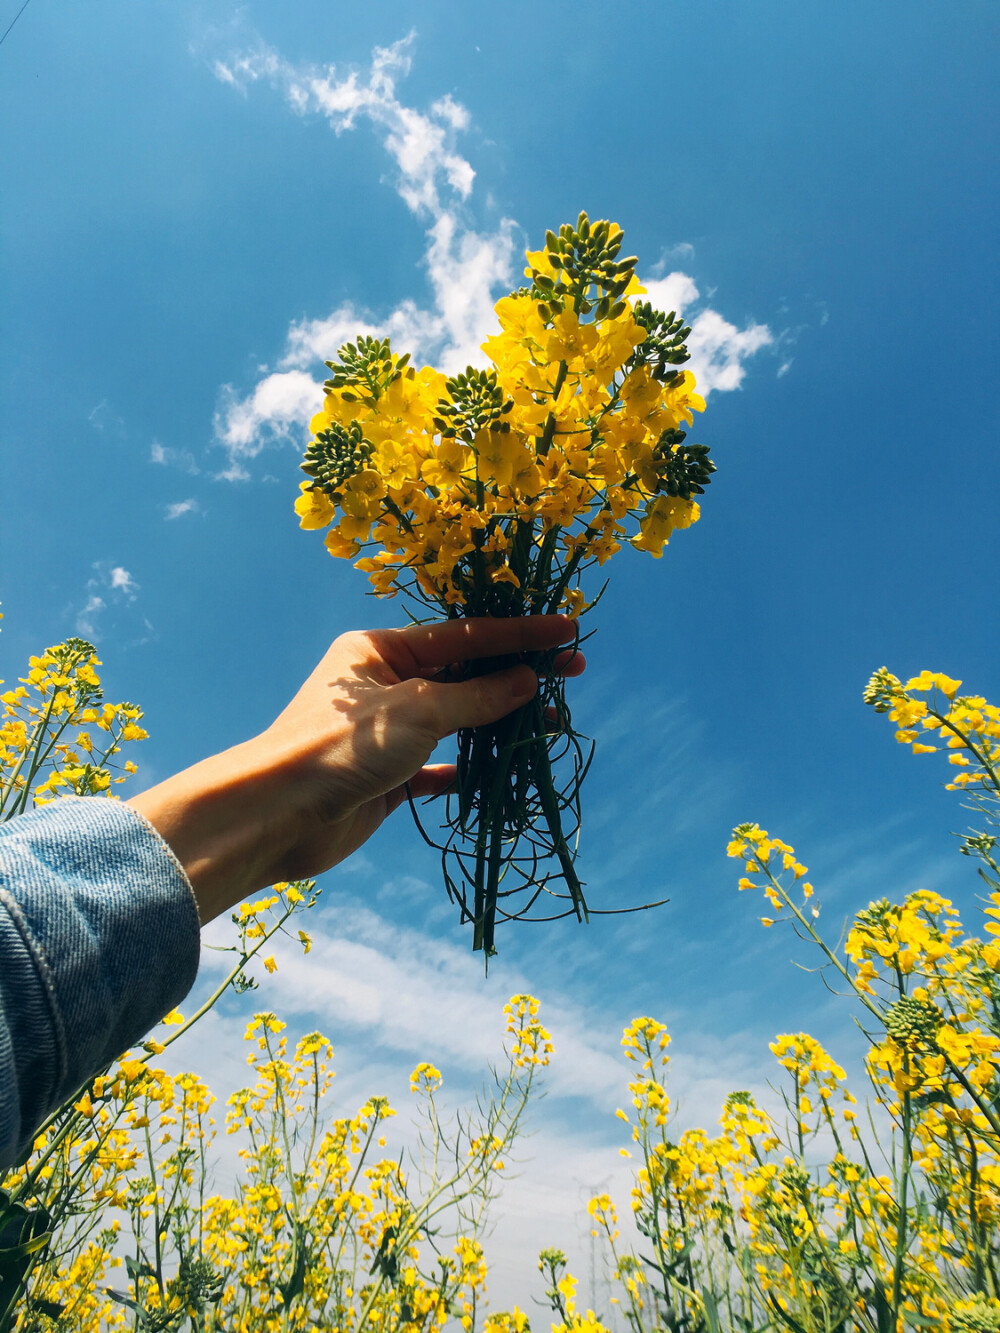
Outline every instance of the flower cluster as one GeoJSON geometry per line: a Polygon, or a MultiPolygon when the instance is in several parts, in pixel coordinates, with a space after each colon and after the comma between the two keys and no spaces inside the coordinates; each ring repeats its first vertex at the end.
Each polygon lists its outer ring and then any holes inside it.
{"type": "MultiPolygon", "coordinates": [[[[815,897],[794,847],[750,822],[735,829],[728,854],[743,863],[739,889],[762,891],[773,914],[821,952],[827,974],[859,1010],[872,1108],[861,1116],[843,1066],[808,1032],[783,1032],[770,1045],[781,1079],[773,1105],[746,1090],[729,1094],[714,1129],[673,1130],[668,1081],[670,1035],[659,1020],[637,1016],[620,1042],[629,1068],[625,1157],[634,1161],[630,1208],[619,1211],[611,1192],[595,1194],[588,1207],[590,1231],[608,1255],[608,1285],[586,1305],[561,1250],[539,1256],[552,1333],[606,1333],[625,1324],[636,1333],[745,1333],[745,1329],[875,1333],[1000,1333],[1000,874],[995,853],[1000,789],[995,773],[991,705],[957,697],[959,681],[921,676],[904,686],[883,671],[870,698],[905,733],[938,714],[945,736],[961,734],[980,771],[972,803],[988,824],[960,842],[988,887],[981,932],[969,934],[954,903],[929,889],[873,901],[856,912],[840,946],[832,949],[817,932],[815,897]],[[949,702],[912,714],[933,689],[949,702]],[[605,1295],[620,1313],[599,1309],[605,1295]]],[[[426,1127],[412,1156],[384,1153],[392,1110],[384,1097],[372,1096],[351,1116],[332,1115],[333,1048],[320,1032],[293,1040],[275,1013],[260,1011],[246,1027],[251,1082],[230,1098],[224,1119],[242,1167],[234,1192],[212,1193],[208,1167],[215,1130],[213,1095],[198,1077],[152,1069],[148,1061],[207,1011],[219,992],[189,1019],[167,1014],[162,1043],[151,1040],[98,1076],[40,1131],[31,1156],[0,1181],[0,1330],[80,1332],[129,1327],[271,1333],[292,1330],[531,1333],[521,1306],[499,1314],[485,1310],[487,1267],[480,1235],[536,1079],[552,1050],[535,997],[515,994],[505,1008],[507,1059],[489,1096],[448,1122],[435,1100],[442,1074],[434,1064],[419,1062],[409,1080],[426,1127]]],[[[240,937],[227,985],[254,986],[245,969],[279,929],[316,900],[312,884],[283,884],[233,916],[240,937]]]]}
{"type": "Polygon", "coordinates": [[[140,725],[143,710],[129,703],[105,702],[97,669],[101,665],[93,645],[73,637],[29,659],[29,669],[14,688],[0,694],[0,818],[8,818],[34,805],[42,805],[61,795],[110,795],[112,786],[123,782],[137,767],[130,759],[119,765],[115,759],[125,744],[147,738],[147,733],[140,725]]]}
{"type": "Polygon", "coordinates": [[[529,995],[519,994],[512,997],[503,1010],[506,1021],[506,1033],[510,1041],[507,1053],[516,1068],[521,1069],[547,1065],[553,1049],[550,1035],[539,1019],[540,1006],[538,1000],[529,995]]]}
{"type": "MultiPolygon", "coordinates": [[[[384,339],[364,337],[340,347],[302,466],[306,474],[296,508],[303,529],[326,529],[326,549],[367,573],[377,595],[405,593],[421,606],[451,616],[517,616],[564,612],[576,618],[590,608],[580,580],[587,567],[604,564],[626,543],[659,557],[675,530],[687,528],[699,518],[698,500],[715,470],[706,446],[687,442],[685,428],[705,406],[689,370],[684,320],[643,302],[633,257],[621,257],[622,229],[582,214],[527,255],[526,285],[496,303],[499,330],[482,345],[488,366],[448,377],[432,367],[415,368],[384,339]]],[[[493,954],[496,922],[524,916],[551,895],[569,904],[556,913],[588,919],[582,885],[574,867],[580,786],[589,761],[569,719],[561,679],[548,655],[526,659],[543,680],[538,697],[501,724],[459,734],[458,780],[440,844],[448,894],[474,928],[473,947],[493,954]]],[[[500,664],[482,661],[466,671],[490,671],[500,664]]]]}
{"type": "Polygon", "coordinates": [[[429,367],[416,370],[383,339],[365,338],[341,347],[306,454],[302,494],[296,506],[302,528],[326,528],[329,553],[356,560],[380,596],[410,589],[425,603],[474,614],[526,614],[565,608],[575,614],[585,605],[574,578],[583,563],[605,563],[626,541],[659,557],[673,530],[689,527],[700,516],[697,500],[714,469],[703,446],[686,444],[684,428],[704,406],[691,374],[675,367],[687,359],[683,321],[641,302],[634,258],[619,258],[623,232],[616,225],[581,218],[547,236],[545,249],[527,254],[529,285],[503,298],[495,307],[501,330],[482,346],[490,366],[449,377],[429,367]]]}
{"type": "Polygon", "coordinates": [[[972,788],[974,792],[996,784],[1000,763],[1000,707],[990,704],[981,696],[957,696],[962,681],[925,670],[904,684],[884,667],[873,674],[864,692],[864,701],[896,723],[896,740],[910,746],[915,754],[933,753],[941,749],[948,751],[948,762],[959,770],[947,785],[948,790],[972,788]]]}
{"type": "MultiPolygon", "coordinates": [[[[211,1138],[211,1093],[192,1075],[172,1076],[148,1064],[199,1021],[228,990],[243,991],[256,987],[247,965],[294,916],[316,902],[312,881],[276,885],[264,899],[244,906],[233,918],[237,928],[233,964],[190,1019],[173,1010],[156,1033],[90,1081],[40,1127],[27,1159],[0,1176],[0,1330],[124,1328],[128,1306],[107,1283],[124,1266],[133,1279],[135,1260],[121,1258],[126,1223],[155,1232],[162,1259],[164,1220],[177,1217],[175,1191],[188,1186],[204,1164],[204,1151],[211,1138]]],[[[146,737],[138,706],[104,701],[94,646],[73,638],[33,658],[17,686],[0,697],[0,822],[61,795],[108,796],[136,765],[115,761],[125,745],[146,737]]],[[[160,1273],[145,1326],[167,1331],[215,1289],[205,1264],[184,1251],[173,1274],[160,1273]]],[[[309,935],[299,930],[299,943],[308,952],[309,935]]],[[[274,959],[264,956],[265,969],[273,971],[274,959]]]]}
{"type": "MultiPolygon", "coordinates": [[[[768,833],[755,824],[746,823],[736,827],[727,848],[727,856],[745,860],[745,871],[737,886],[742,891],[760,889],[776,916],[760,918],[762,924],[769,927],[775,924],[786,902],[785,896],[774,882],[773,875],[775,868],[780,865],[781,872],[791,871],[796,881],[803,881],[799,887],[804,906],[813,896],[814,888],[804,877],[809,873],[808,868],[797,860],[793,847],[779,839],[770,837],[768,833]],[[757,880],[756,876],[763,876],[763,883],[757,880]]],[[[810,907],[810,915],[818,916],[818,909],[810,907]]]]}
{"type": "MultiPolygon", "coordinates": [[[[170,1075],[130,1056],[93,1082],[76,1104],[73,1134],[56,1127],[39,1137],[34,1158],[3,1181],[11,1195],[33,1177],[37,1185],[56,1178],[60,1159],[73,1202],[30,1282],[23,1318],[0,1327],[26,1333],[42,1315],[65,1333],[132,1327],[168,1330],[226,1328],[238,1333],[287,1333],[292,1330],[397,1330],[402,1333],[436,1333],[445,1327],[479,1328],[488,1270],[471,1206],[488,1198],[519,1127],[537,1065],[546,1063],[550,1047],[534,997],[518,994],[504,1010],[509,1032],[521,1049],[510,1056],[492,1095],[483,1095],[447,1140],[432,1099],[442,1075],[431,1063],[418,1064],[410,1086],[425,1106],[431,1134],[423,1146],[429,1174],[385,1153],[387,1124],[395,1114],[385,1097],[371,1096],[352,1116],[332,1116],[333,1048],[320,1032],[305,1034],[291,1048],[286,1024],[270,1011],[257,1012],[245,1030],[252,1083],[228,1098],[224,1131],[235,1139],[241,1172],[234,1194],[212,1193],[208,1166],[216,1128],[213,1096],[201,1080],[190,1074],[170,1075]],[[116,1213],[96,1238],[78,1220],[116,1213]]],[[[497,1332],[528,1327],[518,1310],[486,1322],[497,1332]]]]}
{"type": "MultiPolygon", "coordinates": [[[[622,1243],[612,1199],[600,1194],[590,1204],[592,1230],[609,1248],[616,1303],[634,1330],[793,1329],[808,1333],[850,1328],[869,1333],[905,1333],[932,1327],[944,1333],[996,1333],[1000,1326],[1000,875],[996,858],[998,710],[979,697],[958,697],[959,681],[925,672],[904,684],[883,669],[873,677],[865,698],[897,725],[897,739],[922,754],[927,733],[961,759],[971,781],[949,783],[951,789],[971,788],[987,828],[964,837],[959,850],[979,861],[979,874],[989,887],[982,934],[966,934],[955,905],[938,893],[920,889],[895,902],[883,897],[857,912],[840,949],[832,949],[818,933],[814,891],[792,846],[750,822],[735,829],[727,852],[744,863],[738,888],[762,891],[769,905],[765,926],[784,920],[823,954],[826,969],[859,1006],[868,1044],[864,1065],[876,1106],[866,1133],[844,1069],[809,1033],[782,1033],[770,1046],[783,1075],[780,1107],[768,1112],[746,1091],[727,1098],[715,1135],[694,1128],[672,1138],[666,1080],[668,1033],[655,1019],[639,1018],[626,1028],[621,1042],[632,1067],[632,1110],[617,1112],[631,1129],[630,1155],[638,1156],[631,1206],[641,1242],[635,1250],[622,1243]]],[[[560,1327],[608,1327],[604,1321],[579,1326],[563,1256],[549,1257],[549,1300],[560,1327]]]]}

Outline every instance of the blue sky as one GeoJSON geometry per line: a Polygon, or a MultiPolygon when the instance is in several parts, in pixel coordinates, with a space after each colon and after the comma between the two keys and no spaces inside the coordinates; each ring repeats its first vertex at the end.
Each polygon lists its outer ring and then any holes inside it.
{"type": "Polygon", "coordinates": [[[110,693],[144,705],[150,732],[139,774],[147,783],[265,726],[339,630],[400,619],[293,519],[298,455],[323,358],[363,326],[389,330],[423,360],[463,366],[488,331],[490,302],[516,281],[520,251],[581,209],[620,221],[655,294],[680,303],[695,322],[695,369],[711,394],[696,434],[719,465],[697,528],[677,535],[660,563],[627,551],[612,564],[584,679],[571,685],[575,719],[600,747],[586,790],[581,868],[595,906],[672,897],[656,915],[507,930],[488,981],[444,902],[435,862],[400,814],[356,860],[328,875],[311,971],[285,969],[213,1024],[186,1058],[218,1073],[250,1001],[274,1005],[297,1027],[322,1026],[339,1047],[345,1094],[399,1089],[416,1058],[436,1058],[459,1091],[480,1077],[509,992],[529,988],[549,1004],[564,1055],[508,1211],[525,1217],[495,1238],[501,1292],[538,1243],[573,1245],[580,1192],[621,1175],[614,1119],[616,1032],[639,1011],[667,1019],[675,1036],[682,1120],[709,1119],[729,1086],[764,1086],[771,1035],[805,1027],[849,1059],[855,1042],[844,1012],[788,960],[810,958],[786,933],[763,931],[723,852],[731,825],[752,818],[794,844],[810,867],[828,932],[872,898],[924,885],[950,893],[972,915],[976,883],[947,836],[966,819],[933,760],[908,757],[859,697],[873,668],[944,670],[996,699],[996,265],[997,10],[989,0],[786,3],[781,0],[686,0],[607,7],[561,0],[487,7],[398,0],[371,8],[314,0],[284,6],[179,0],[69,8],[34,0],[1,47],[4,285],[3,675],[13,676],[26,654],[77,631],[99,642],[110,693]]]}

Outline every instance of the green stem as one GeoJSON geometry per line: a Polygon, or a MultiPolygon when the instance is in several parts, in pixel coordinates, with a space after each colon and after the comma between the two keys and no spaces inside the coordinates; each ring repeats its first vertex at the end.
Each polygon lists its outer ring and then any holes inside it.
{"type": "Polygon", "coordinates": [[[567,884],[578,920],[587,922],[589,918],[581,883],[575,869],[573,854],[566,841],[563,831],[558,801],[553,783],[550,757],[544,737],[537,737],[533,749],[533,779],[538,792],[553,848],[559,861],[563,876],[567,884]]]}
{"type": "MultiPolygon", "coordinates": [[[[907,1214],[909,1181],[912,1156],[912,1112],[910,1091],[906,1090],[902,1095],[902,1146],[901,1177],[898,1205],[893,1283],[892,1311],[894,1324],[898,1316],[903,1297],[902,1286],[907,1243],[907,1214]]],[[[909,1075],[909,1057],[904,1061],[904,1076],[909,1075]]]]}
{"type": "MultiPolygon", "coordinates": [[[[554,437],[556,422],[555,414],[551,411],[548,416],[541,436],[538,442],[537,455],[542,458],[548,453],[554,437]]],[[[552,399],[556,398],[564,384],[568,370],[568,362],[560,362],[555,383],[552,390],[552,399]]]]}
{"type": "Polygon", "coordinates": [[[495,951],[495,925],[500,875],[502,866],[503,818],[493,820],[490,836],[490,840],[482,931],[482,948],[488,959],[495,951]]]}

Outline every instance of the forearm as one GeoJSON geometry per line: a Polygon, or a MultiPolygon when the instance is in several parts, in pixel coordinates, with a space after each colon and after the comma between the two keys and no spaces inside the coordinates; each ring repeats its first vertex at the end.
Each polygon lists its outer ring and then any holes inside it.
{"type": "Polygon", "coordinates": [[[264,759],[262,743],[255,739],[203,761],[129,800],[128,804],[152,824],[183,865],[195,895],[202,924],[206,924],[249,895],[280,879],[279,867],[294,838],[289,799],[294,777],[273,751],[264,759]]]}

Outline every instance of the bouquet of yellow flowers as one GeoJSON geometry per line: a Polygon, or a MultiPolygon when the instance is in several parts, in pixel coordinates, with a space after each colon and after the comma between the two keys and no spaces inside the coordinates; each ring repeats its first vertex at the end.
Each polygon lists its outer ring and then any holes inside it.
{"type": "MultiPolygon", "coordinates": [[[[622,228],[584,215],[546,236],[544,249],[527,253],[526,285],[496,303],[500,331],[482,345],[490,366],[449,377],[431,367],[415,368],[384,339],[362,337],[338,351],[302,466],[307,476],[295,507],[303,529],[325,529],[329,554],[354,560],[380,596],[402,595],[448,617],[517,616],[563,612],[576,618],[591,608],[580,582],[591,565],[602,565],[626,543],[659,557],[673,532],[699,519],[697,500],[715,469],[705,445],[687,443],[684,428],[705,405],[688,370],[684,319],[652,309],[635,274],[636,257],[620,258],[622,228]]],[[[458,784],[448,803],[442,850],[446,888],[474,929],[474,948],[493,953],[496,921],[588,913],[574,861],[579,824],[579,791],[590,757],[573,729],[551,653],[525,656],[543,681],[535,700],[497,724],[459,734],[458,784]]],[[[467,673],[479,674],[512,664],[507,660],[469,663],[467,673]]]]}

